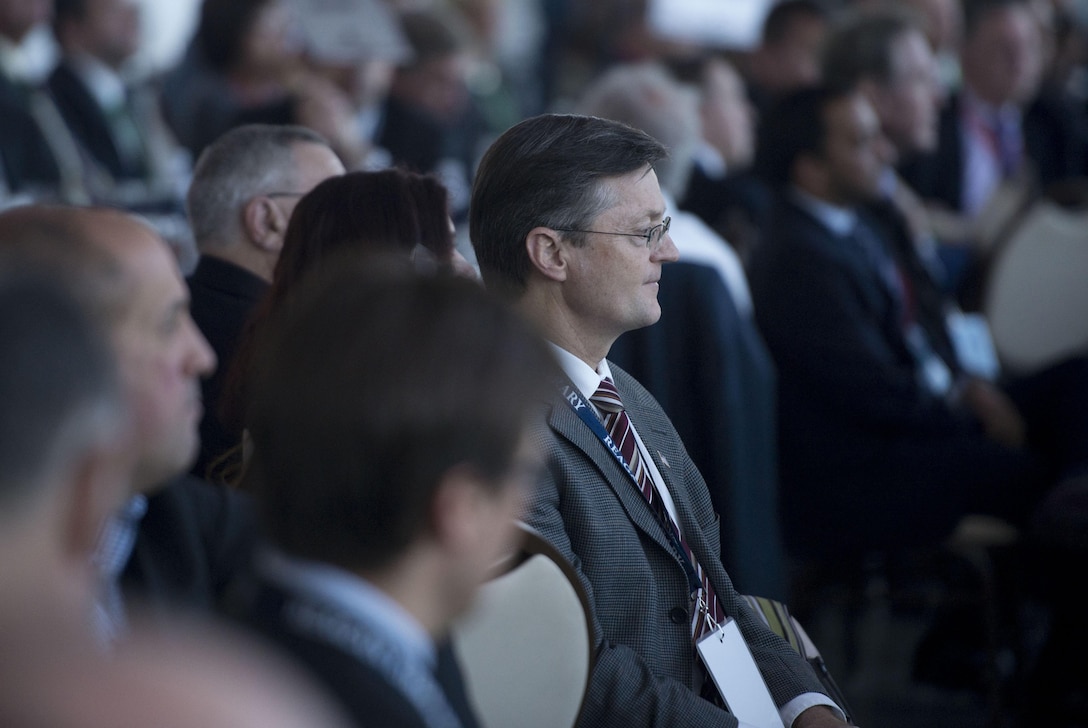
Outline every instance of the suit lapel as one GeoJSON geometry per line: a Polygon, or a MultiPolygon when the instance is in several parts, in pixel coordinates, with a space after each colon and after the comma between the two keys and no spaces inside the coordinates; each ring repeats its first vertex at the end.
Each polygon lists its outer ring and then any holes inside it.
{"type": "MultiPolygon", "coordinates": [[[[632,522],[642,531],[670,553],[672,549],[665,534],[652,509],[622,466],[616,460],[606,447],[565,401],[560,400],[552,408],[548,421],[553,431],[579,449],[598,469],[632,522]]],[[[639,429],[639,424],[635,421],[635,428],[639,429]]],[[[582,394],[583,401],[589,398],[582,394]]]]}
{"type": "Polygon", "coordinates": [[[674,468],[681,468],[686,456],[682,451],[682,445],[662,410],[637,390],[625,385],[630,377],[612,364],[612,370],[626,407],[672,498],[678,524],[695,557],[705,568],[709,562],[719,558],[718,554],[709,554],[709,547],[704,539],[702,528],[694,516],[686,487],[682,485],[685,474],[674,468]]]}

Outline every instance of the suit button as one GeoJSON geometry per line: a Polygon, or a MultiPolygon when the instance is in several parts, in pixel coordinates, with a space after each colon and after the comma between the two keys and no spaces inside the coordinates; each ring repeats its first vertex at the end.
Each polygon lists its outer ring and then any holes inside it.
{"type": "Polygon", "coordinates": [[[688,615],[686,610],[681,607],[675,607],[669,611],[669,615],[670,621],[678,625],[686,624],[688,621],[688,615]]]}

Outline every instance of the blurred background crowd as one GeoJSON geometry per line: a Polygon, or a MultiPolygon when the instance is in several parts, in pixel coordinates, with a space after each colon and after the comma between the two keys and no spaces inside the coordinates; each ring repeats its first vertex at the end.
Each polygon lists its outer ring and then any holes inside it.
{"type": "MultiPolygon", "coordinates": [[[[468,234],[469,202],[476,166],[493,140],[518,121],[546,112],[585,113],[639,126],[670,149],[657,171],[681,260],[662,273],[662,323],[622,338],[611,354],[661,401],[710,486],[721,521],[723,559],[741,590],[788,600],[799,614],[812,618],[834,585],[863,595],[874,572],[893,580],[901,563],[954,535],[964,516],[993,509],[1019,529],[1045,530],[1054,521],[1020,522],[1003,491],[1063,483],[1062,499],[1043,512],[1061,523],[1041,545],[1058,580],[1040,579],[1041,616],[1015,627],[1016,665],[997,677],[999,647],[974,634],[982,618],[957,614],[933,628],[962,635],[916,657],[919,674],[946,685],[1007,688],[1012,673],[1048,685],[1023,700],[1083,701],[1061,715],[1088,716],[1082,669],[1053,682],[1073,646],[1052,655],[1063,625],[1088,644],[1060,575],[1082,563],[1083,479],[1088,469],[1088,380],[1080,354],[1088,338],[1040,360],[1014,361],[993,340],[986,302],[997,253],[1040,200],[1074,212],[1088,202],[1088,1],[1068,0],[182,0],[0,0],[0,210],[36,202],[117,207],[141,216],[169,243],[192,291],[194,316],[220,363],[205,385],[202,447],[192,475],[231,483],[222,458],[240,446],[241,425],[228,417],[241,326],[272,283],[272,300],[340,231],[320,227],[345,201],[433,195],[449,213],[453,239],[431,253],[472,276],[475,262],[468,234]],[[864,213],[893,262],[896,360],[884,359],[865,324],[836,320],[790,276],[798,272],[776,257],[791,235],[775,195],[784,188],[864,213]],[[210,259],[230,260],[260,279],[219,344],[216,329],[227,318],[209,302],[210,259]],[[234,186],[277,201],[245,218],[244,234],[261,255],[233,253],[217,206],[234,186]],[[866,104],[856,127],[835,127],[829,97],[804,97],[805,89],[858,89],[866,104]],[[326,177],[408,169],[442,183],[440,192],[398,177],[326,177]],[[256,124],[290,127],[289,136],[265,147],[242,136],[256,124]],[[244,155],[301,153],[264,169],[246,166],[244,155]],[[828,140],[841,133],[844,156],[835,159],[828,140]],[[807,154],[826,168],[796,162],[807,154]]],[[[392,224],[359,216],[344,237],[392,224]]],[[[1018,603],[990,616],[1002,625],[1022,620],[1018,603]]],[[[981,537],[984,544],[1009,542],[1000,528],[981,537]]]]}

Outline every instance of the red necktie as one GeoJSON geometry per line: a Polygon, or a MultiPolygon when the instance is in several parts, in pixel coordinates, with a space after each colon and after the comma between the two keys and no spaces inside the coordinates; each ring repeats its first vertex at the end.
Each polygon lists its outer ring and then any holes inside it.
{"type": "Polygon", "coordinates": [[[725,615],[706,574],[694,556],[681,531],[672,518],[656,490],[636,443],[633,428],[614,383],[606,377],[590,399],[602,412],[604,426],[635,477],[642,495],[655,511],[664,527],[671,529],[700,580],[701,587],[698,593],[692,623],[692,635],[695,642],[725,621],[725,615]],[[705,603],[706,609],[699,608],[700,603],[705,603]]]}

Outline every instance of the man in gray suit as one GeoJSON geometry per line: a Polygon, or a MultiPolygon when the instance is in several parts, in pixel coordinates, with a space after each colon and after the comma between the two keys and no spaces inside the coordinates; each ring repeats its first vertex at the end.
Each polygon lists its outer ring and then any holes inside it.
{"type": "Polygon", "coordinates": [[[616,122],[581,116],[545,115],[526,120],[504,133],[485,154],[476,177],[470,208],[470,231],[485,285],[511,301],[552,344],[568,380],[558,383],[549,416],[548,475],[527,517],[578,569],[593,606],[596,656],[579,726],[736,726],[738,720],[727,712],[698,661],[693,643],[727,618],[734,618],[786,727],[845,726],[840,712],[803,659],[744,607],[721,563],[717,523],[705,483],[661,407],[635,380],[605,359],[612,344],[623,332],[653,324],[660,316],[657,293],[662,264],[678,258],[653,164],[665,156],[665,149],[648,135],[616,122]]]}

